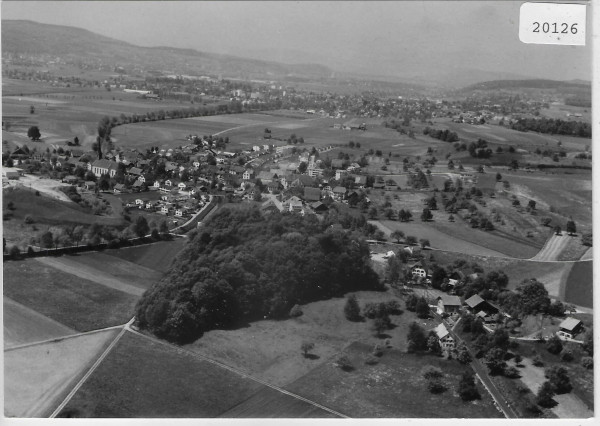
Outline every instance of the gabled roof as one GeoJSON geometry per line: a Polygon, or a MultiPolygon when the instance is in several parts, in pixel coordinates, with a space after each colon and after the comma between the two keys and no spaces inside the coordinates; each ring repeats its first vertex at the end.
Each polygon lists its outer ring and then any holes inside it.
{"type": "Polygon", "coordinates": [[[319,188],[311,187],[305,187],[304,190],[304,197],[306,201],[319,201],[321,197],[321,192],[319,188]]]}
{"type": "Polygon", "coordinates": [[[460,306],[461,304],[460,297],[458,296],[447,295],[443,295],[438,297],[438,300],[441,299],[444,306],[460,306]]]}
{"type": "Polygon", "coordinates": [[[333,188],[333,192],[336,193],[345,194],[347,190],[346,189],[346,188],[341,186],[337,186],[333,188]]]}
{"type": "Polygon", "coordinates": [[[581,321],[574,318],[568,317],[559,325],[560,328],[571,331],[573,330],[581,324],[581,321]]]}
{"type": "Polygon", "coordinates": [[[479,295],[475,294],[465,301],[465,302],[470,308],[474,308],[483,302],[484,302],[484,298],[483,300],[479,295]]]}
{"type": "Polygon", "coordinates": [[[99,159],[101,160],[97,160],[92,163],[92,167],[105,168],[103,169],[114,170],[112,169],[117,170],[118,166],[117,163],[106,159],[99,159]]]}
{"type": "Polygon", "coordinates": [[[134,175],[141,175],[143,171],[139,168],[135,167],[132,167],[129,171],[128,173],[134,175]]]}
{"type": "Polygon", "coordinates": [[[450,334],[449,333],[449,332],[443,323],[442,323],[438,325],[434,330],[438,337],[438,339],[442,339],[450,334]]]}

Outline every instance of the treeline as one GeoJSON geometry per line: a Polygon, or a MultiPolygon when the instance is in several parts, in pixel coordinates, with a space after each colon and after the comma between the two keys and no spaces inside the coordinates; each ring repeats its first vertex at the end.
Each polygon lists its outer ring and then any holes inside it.
{"type": "Polygon", "coordinates": [[[349,291],[382,289],[380,281],[369,265],[369,248],[358,232],[332,230],[328,222],[322,223],[316,218],[287,214],[262,215],[258,209],[234,209],[224,208],[212,217],[206,231],[194,233],[164,279],[147,291],[138,303],[136,315],[140,327],[147,329],[162,338],[176,342],[189,342],[211,329],[230,326],[240,322],[266,318],[285,318],[294,305],[340,296],[349,291]]]}
{"type": "Polygon", "coordinates": [[[443,130],[434,129],[429,127],[425,127],[422,134],[428,135],[433,138],[448,142],[455,142],[459,140],[459,138],[456,132],[452,132],[447,129],[443,130]]]}
{"type": "Polygon", "coordinates": [[[565,104],[571,106],[576,106],[580,107],[591,108],[592,104],[591,97],[587,96],[572,96],[574,97],[569,97],[565,99],[565,104]]]}
{"type": "Polygon", "coordinates": [[[559,119],[537,118],[521,118],[510,122],[510,128],[521,132],[533,131],[543,133],[566,135],[588,138],[591,138],[592,134],[592,129],[589,123],[578,121],[567,121],[559,119]]]}

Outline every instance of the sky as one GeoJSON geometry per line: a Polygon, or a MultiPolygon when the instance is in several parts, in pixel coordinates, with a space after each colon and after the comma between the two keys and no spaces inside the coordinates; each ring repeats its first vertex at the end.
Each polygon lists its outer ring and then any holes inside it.
{"type": "Polygon", "coordinates": [[[26,19],[44,23],[73,26],[142,46],[170,46],[292,63],[319,63],[337,70],[399,77],[462,72],[466,69],[505,73],[528,77],[566,80],[575,79],[591,80],[591,50],[589,46],[532,45],[521,43],[518,37],[519,9],[523,2],[515,1],[355,1],[351,2],[285,1],[244,2],[125,1],[48,1],[32,2],[2,1],[2,19],[26,19]]]}

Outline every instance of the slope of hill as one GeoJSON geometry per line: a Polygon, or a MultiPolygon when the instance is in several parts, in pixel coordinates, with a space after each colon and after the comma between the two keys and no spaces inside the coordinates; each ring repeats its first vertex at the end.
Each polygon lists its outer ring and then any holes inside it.
{"type": "Polygon", "coordinates": [[[485,90],[512,89],[521,88],[544,89],[576,89],[574,90],[583,89],[591,90],[591,83],[580,80],[576,81],[561,81],[541,79],[527,79],[525,80],[499,80],[487,81],[475,84],[465,87],[460,90],[466,92],[476,90],[485,90]]]}
{"type": "Polygon", "coordinates": [[[183,49],[168,47],[154,47],[150,48],[137,46],[101,35],[79,28],[45,24],[22,20],[2,20],[2,48],[4,52],[37,55],[53,55],[73,59],[99,61],[105,64],[123,65],[135,65],[148,68],[175,70],[182,73],[223,73],[253,76],[257,75],[270,76],[302,75],[308,77],[325,77],[331,74],[331,70],[324,66],[312,64],[286,64],[197,51],[192,49],[183,49]]]}

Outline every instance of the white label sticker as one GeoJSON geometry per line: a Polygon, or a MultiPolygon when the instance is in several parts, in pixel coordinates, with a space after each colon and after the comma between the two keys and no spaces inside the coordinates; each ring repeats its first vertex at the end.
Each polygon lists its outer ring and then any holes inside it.
{"type": "Polygon", "coordinates": [[[519,38],[523,43],[538,44],[578,45],[585,46],[586,38],[586,5],[580,4],[536,3],[524,3],[520,9],[519,38]]]}

